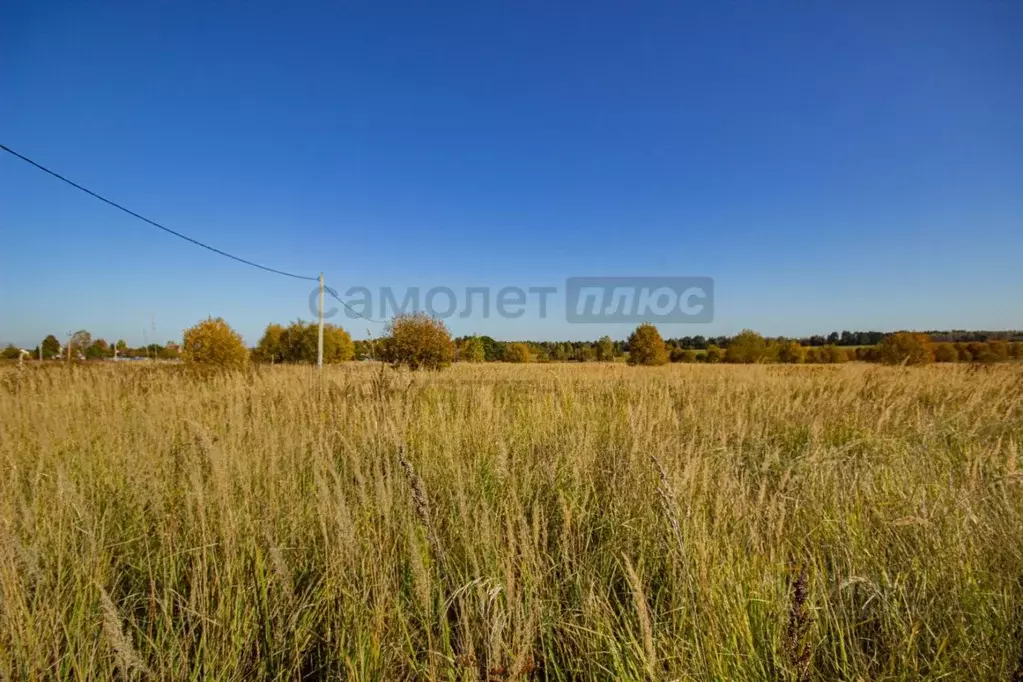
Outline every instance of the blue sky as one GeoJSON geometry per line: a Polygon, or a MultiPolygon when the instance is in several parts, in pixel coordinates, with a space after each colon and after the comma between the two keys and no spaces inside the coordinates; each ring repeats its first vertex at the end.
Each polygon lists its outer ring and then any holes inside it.
{"type": "MultiPolygon", "coordinates": [[[[707,275],[716,279],[715,323],[661,327],[666,336],[731,334],[747,326],[772,335],[800,335],[844,329],[1023,328],[1023,5],[1009,0],[948,2],[451,3],[283,2],[61,3],[41,1],[0,5],[0,142],[174,229],[271,267],[325,277],[333,287],[559,286],[570,276],[707,275]]],[[[309,318],[309,284],[252,270],[170,237],[81,194],[6,154],[0,164],[0,341],[33,346],[45,335],[86,327],[97,337],[166,341],[206,315],[223,316],[253,344],[267,322],[309,318]]],[[[488,333],[498,338],[577,339],[628,335],[623,325],[569,325],[560,313],[547,317],[449,319],[453,333],[488,333]]],[[[381,326],[344,320],[357,339],[381,326]]]]}

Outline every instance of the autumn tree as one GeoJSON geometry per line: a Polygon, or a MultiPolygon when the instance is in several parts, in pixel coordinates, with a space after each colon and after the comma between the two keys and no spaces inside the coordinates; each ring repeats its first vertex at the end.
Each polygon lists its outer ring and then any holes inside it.
{"type": "MultiPolygon", "coordinates": [[[[299,320],[286,327],[278,324],[269,324],[253,352],[253,360],[260,362],[316,363],[318,358],[319,330],[318,323],[299,320]]],[[[328,323],[323,326],[323,364],[332,364],[351,360],[355,353],[355,347],[348,333],[340,327],[328,323]]]]}
{"type": "Polygon", "coordinates": [[[725,355],[725,351],[715,344],[709,344],[705,354],[705,362],[712,364],[715,364],[723,362],[725,355]]]}
{"type": "Polygon", "coordinates": [[[669,358],[665,344],[658,330],[653,324],[645,323],[638,326],[630,336],[628,340],[629,355],[627,364],[634,365],[648,365],[653,366],[667,364],[669,358]]]}
{"type": "Polygon", "coordinates": [[[898,332],[886,336],[881,343],[878,350],[880,361],[886,364],[896,365],[900,364],[915,365],[927,364],[931,362],[933,357],[929,336],[921,333],[907,332],[898,332]]]}
{"type": "Polygon", "coordinates": [[[477,363],[481,363],[485,361],[485,349],[483,341],[479,336],[472,336],[463,340],[458,351],[458,360],[465,362],[477,363]]]}
{"type": "Polygon", "coordinates": [[[285,329],[281,324],[271,323],[265,328],[264,332],[252,354],[253,361],[267,363],[284,362],[285,347],[283,339],[285,329]]]}
{"type": "Polygon", "coordinates": [[[1006,362],[1009,358],[1009,343],[1003,340],[992,340],[988,342],[988,349],[994,357],[996,362],[1006,362]]]}
{"type": "Polygon", "coordinates": [[[84,349],[85,358],[92,360],[103,359],[112,357],[113,352],[108,342],[102,339],[97,339],[91,343],[88,347],[84,349]]]}
{"type": "Polygon", "coordinates": [[[211,317],[197,324],[184,332],[184,340],[182,353],[186,363],[192,365],[210,366],[231,369],[243,369],[248,363],[249,353],[243,342],[242,337],[221,318],[211,317]]]}
{"type": "Polygon", "coordinates": [[[613,340],[608,336],[603,336],[597,341],[596,348],[596,360],[606,362],[614,361],[615,355],[615,348],[613,340]]]}
{"type": "Polygon", "coordinates": [[[950,343],[939,343],[934,345],[934,361],[940,363],[953,363],[958,361],[958,353],[954,345],[950,343]]]}
{"type": "Polygon", "coordinates": [[[533,359],[528,345],[520,342],[513,342],[506,345],[504,351],[504,361],[514,363],[528,363],[533,359]]]}
{"type": "Polygon", "coordinates": [[[843,349],[842,349],[836,345],[828,344],[822,349],[823,353],[823,361],[828,363],[835,364],[844,363],[847,359],[847,357],[843,349]]]}
{"type": "Polygon", "coordinates": [[[798,342],[793,341],[781,343],[778,349],[778,360],[783,363],[792,364],[800,364],[804,362],[805,358],[805,350],[798,342]]]}
{"type": "Polygon", "coordinates": [[[386,360],[394,366],[406,366],[413,370],[424,369],[439,370],[449,365],[454,357],[454,345],[447,327],[441,320],[422,313],[400,315],[394,318],[388,327],[389,340],[386,346],[386,360]]]}
{"type": "Polygon", "coordinates": [[[747,329],[742,331],[731,340],[725,353],[725,361],[731,363],[738,363],[747,364],[768,361],[768,348],[765,339],[758,333],[752,330],[747,329]]]}

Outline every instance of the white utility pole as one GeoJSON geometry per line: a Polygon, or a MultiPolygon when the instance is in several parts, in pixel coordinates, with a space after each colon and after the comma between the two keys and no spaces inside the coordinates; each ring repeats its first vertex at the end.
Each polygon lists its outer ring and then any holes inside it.
{"type": "Polygon", "coordinates": [[[322,370],[323,362],[324,334],[324,277],[321,271],[319,278],[319,317],[318,340],[318,369],[322,370]]]}

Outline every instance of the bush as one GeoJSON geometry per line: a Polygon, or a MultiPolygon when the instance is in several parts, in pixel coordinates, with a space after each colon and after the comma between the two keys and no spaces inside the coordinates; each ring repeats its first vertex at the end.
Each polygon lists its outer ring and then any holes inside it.
{"type": "Polygon", "coordinates": [[[1006,362],[1009,358],[1009,343],[1003,340],[993,340],[988,342],[988,350],[995,358],[995,362],[1006,362]]]}
{"type": "Polygon", "coordinates": [[[933,356],[929,336],[921,333],[905,332],[898,332],[885,337],[879,347],[879,358],[882,363],[894,365],[902,364],[911,365],[919,365],[931,363],[933,356]]]}
{"type": "Polygon", "coordinates": [[[822,349],[824,354],[824,362],[835,364],[839,364],[846,361],[847,357],[843,349],[835,345],[827,345],[822,349]]]}
{"type": "Polygon", "coordinates": [[[615,353],[614,341],[608,336],[604,336],[599,339],[596,346],[596,360],[605,362],[614,361],[615,353]]]}
{"type": "Polygon", "coordinates": [[[529,363],[532,359],[530,350],[528,345],[524,343],[514,342],[505,345],[504,354],[504,361],[512,363],[529,363]]]}
{"type": "Polygon", "coordinates": [[[445,368],[451,363],[454,355],[454,346],[449,331],[442,321],[423,313],[400,315],[394,318],[388,327],[389,341],[384,344],[384,358],[393,366],[406,366],[413,370],[423,369],[438,370],[445,368]]]}
{"type": "Polygon", "coordinates": [[[463,341],[458,351],[458,360],[464,362],[481,363],[485,361],[485,349],[483,341],[480,337],[475,336],[467,338],[463,341]]]}
{"type": "Polygon", "coordinates": [[[707,349],[704,358],[705,362],[713,364],[719,363],[724,360],[725,352],[719,346],[712,344],[707,347],[707,349]]]}
{"type": "Polygon", "coordinates": [[[656,327],[648,322],[638,326],[628,339],[628,347],[629,351],[628,364],[633,365],[648,365],[653,366],[666,364],[669,360],[667,349],[663,340],[656,327]]]}
{"type": "Polygon", "coordinates": [[[223,319],[219,318],[209,318],[184,332],[183,355],[186,364],[212,366],[230,369],[242,369],[248,364],[249,354],[240,335],[231,328],[223,319]]]}
{"type": "Polygon", "coordinates": [[[954,363],[958,361],[959,355],[954,345],[947,343],[939,343],[934,346],[934,361],[940,363],[954,363]]]}
{"type": "Polygon", "coordinates": [[[768,347],[766,342],[760,334],[754,331],[747,329],[742,331],[731,340],[725,353],[725,362],[747,364],[768,361],[768,347]]]}
{"type": "MultiPolygon", "coordinates": [[[[318,323],[312,322],[308,323],[298,320],[286,328],[278,324],[269,324],[253,353],[253,359],[258,362],[316,363],[318,355],[318,323]]],[[[323,364],[333,364],[351,360],[355,353],[355,346],[349,334],[343,328],[330,324],[324,324],[323,364]]]]}
{"type": "Polygon", "coordinates": [[[799,364],[804,362],[806,354],[805,350],[797,341],[793,341],[781,344],[778,350],[778,358],[780,362],[790,364],[799,364]]]}

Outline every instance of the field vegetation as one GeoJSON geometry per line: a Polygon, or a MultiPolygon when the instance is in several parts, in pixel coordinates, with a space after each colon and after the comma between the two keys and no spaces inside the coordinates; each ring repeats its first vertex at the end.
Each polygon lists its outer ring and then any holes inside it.
{"type": "Polygon", "coordinates": [[[326,367],[253,365],[241,372],[192,371],[183,366],[40,363],[0,369],[0,679],[21,680],[463,680],[753,680],[1018,679],[1023,641],[1023,470],[1023,367],[1017,364],[900,366],[675,364],[648,368],[612,364],[456,364],[444,372],[412,373],[367,362],[326,367]]]}

